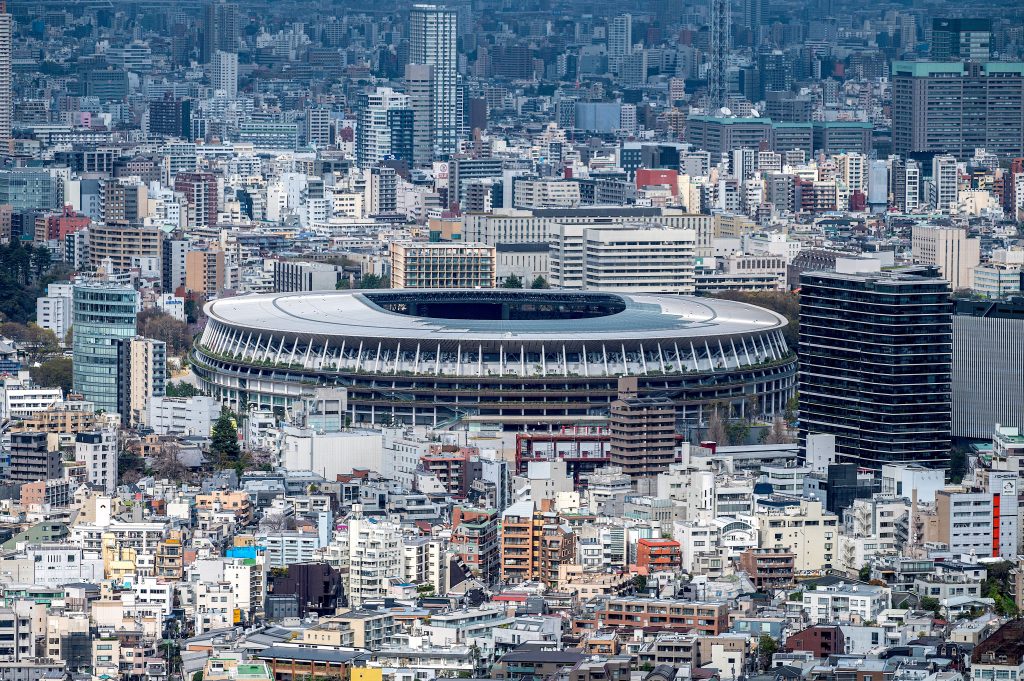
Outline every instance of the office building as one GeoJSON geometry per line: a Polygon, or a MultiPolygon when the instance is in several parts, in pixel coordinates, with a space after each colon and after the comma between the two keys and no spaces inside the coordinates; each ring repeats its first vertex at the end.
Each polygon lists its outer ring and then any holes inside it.
{"type": "Polygon", "coordinates": [[[979,62],[987,62],[991,57],[992,19],[968,18],[959,18],[953,19],[933,18],[930,51],[931,57],[937,61],[961,60],[979,62]]]}
{"type": "Polygon", "coordinates": [[[695,289],[695,256],[697,245],[697,232],[692,229],[661,228],[651,225],[620,223],[598,227],[581,224],[557,224],[552,227],[549,256],[550,284],[560,288],[649,292],[693,293],[695,289]]]}
{"type": "Polygon", "coordinates": [[[293,261],[276,259],[273,262],[273,287],[275,292],[289,292],[327,290],[335,290],[341,282],[348,282],[348,277],[343,266],[329,263],[293,261]]]}
{"type": "Polygon", "coordinates": [[[12,138],[13,104],[12,78],[13,34],[13,16],[5,11],[0,14],[0,151],[6,153],[9,149],[12,138]]]}
{"type": "Polygon", "coordinates": [[[191,137],[192,100],[186,99],[179,99],[168,96],[149,103],[149,135],[187,139],[191,137]]]}
{"type": "Polygon", "coordinates": [[[139,294],[132,288],[96,282],[75,285],[73,295],[73,389],[95,404],[97,410],[118,413],[120,392],[118,341],[136,336],[136,321],[139,304],[139,294]]]}
{"type": "Polygon", "coordinates": [[[458,99],[457,47],[457,11],[432,4],[415,4],[410,11],[410,26],[409,63],[431,66],[433,91],[431,100],[433,152],[434,158],[443,159],[455,153],[461,116],[458,99]]]}
{"type": "Polygon", "coordinates": [[[496,247],[474,243],[426,243],[394,242],[390,248],[392,288],[493,288],[496,284],[496,247]]]}
{"type": "Polygon", "coordinates": [[[1024,104],[1024,62],[909,62],[897,61],[892,64],[893,102],[893,148],[895,153],[906,158],[916,154],[948,154],[962,160],[972,157],[976,149],[982,148],[1001,157],[1018,157],[1024,154],[1024,118],[1020,115],[1024,104]]]}
{"type": "Polygon", "coordinates": [[[938,466],[948,465],[951,427],[952,305],[949,301],[949,284],[938,276],[938,269],[926,267],[880,272],[879,262],[840,258],[835,272],[806,272],[801,275],[800,354],[800,444],[805,449],[807,434],[822,433],[835,435],[837,460],[877,469],[886,463],[915,462],[938,466]]]}
{"type": "Polygon", "coordinates": [[[1024,320],[1024,298],[1005,301],[956,300],[953,318],[953,349],[952,384],[953,436],[962,438],[989,439],[995,423],[1020,426],[1020,409],[1024,401],[1024,320]]]}
{"type": "Polygon", "coordinates": [[[925,224],[915,224],[912,229],[912,255],[916,263],[936,266],[953,291],[973,287],[973,274],[980,261],[980,238],[968,238],[966,229],[925,224]]]}
{"type": "Polygon", "coordinates": [[[405,83],[413,118],[413,141],[411,162],[415,166],[429,165],[433,157],[433,119],[434,67],[428,64],[406,64],[405,83]]]}
{"type": "Polygon", "coordinates": [[[210,76],[212,88],[216,91],[223,92],[226,97],[233,99],[238,96],[238,53],[217,50],[211,64],[211,72],[210,76]]]}
{"type": "MultiPolygon", "coordinates": [[[[15,167],[0,170],[0,205],[9,205],[14,212],[56,210],[61,202],[62,184],[50,171],[42,168],[15,167]]],[[[33,234],[31,228],[27,234],[33,234]]]]}
{"type": "Polygon", "coordinates": [[[166,344],[162,341],[137,336],[117,341],[119,376],[119,401],[118,412],[125,427],[136,427],[145,423],[145,411],[151,398],[164,396],[167,377],[166,365],[167,361],[166,344]]]}

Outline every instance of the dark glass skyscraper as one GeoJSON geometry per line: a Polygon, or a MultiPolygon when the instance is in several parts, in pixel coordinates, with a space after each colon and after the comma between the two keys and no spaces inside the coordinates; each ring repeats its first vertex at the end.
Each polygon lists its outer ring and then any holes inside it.
{"type": "Polygon", "coordinates": [[[828,433],[836,436],[837,460],[878,469],[885,463],[912,462],[936,466],[948,465],[951,427],[952,309],[949,286],[934,267],[917,267],[891,271],[862,273],[812,272],[801,274],[800,353],[800,444],[803,449],[808,433],[828,433]]]}

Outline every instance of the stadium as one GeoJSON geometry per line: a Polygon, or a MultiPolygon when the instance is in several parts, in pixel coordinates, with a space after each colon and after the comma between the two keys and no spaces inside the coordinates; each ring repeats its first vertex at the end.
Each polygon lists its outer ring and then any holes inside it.
{"type": "Polygon", "coordinates": [[[617,394],[620,377],[635,377],[640,396],[668,396],[675,401],[681,426],[703,425],[712,408],[728,409],[730,417],[780,413],[794,392],[796,360],[782,336],[786,318],[762,308],[732,301],[668,295],[513,289],[467,290],[410,289],[284,293],[226,298],[207,303],[208,326],[192,349],[192,363],[203,390],[234,408],[258,407],[281,412],[319,386],[346,388],[351,424],[411,424],[445,427],[460,422],[510,430],[548,429],[571,424],[601,424],[617,394]]]}

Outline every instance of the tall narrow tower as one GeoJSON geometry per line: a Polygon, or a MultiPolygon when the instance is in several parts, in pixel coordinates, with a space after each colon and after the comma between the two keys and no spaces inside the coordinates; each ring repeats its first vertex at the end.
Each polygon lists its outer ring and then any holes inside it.
{"type": "Polygon", "coordinates": [[[12,81],[12,52],[13,20],[11,15],[6,12],[6,3],[0,0],[0,151],[6,153],[9,149],[12,133],[13,104],[12,81]]]}
{"type": "Polygon", "coordinates": [[[710,68],[708,77],[710,105],[715,110],[725,105],[727,97],[725,74],[726,62],[730,47],[731,29],[731,4],[729,0],[710,0],[710,68]]]}
{"type": "Polygon", "coordinates": [[[432,66],[432,123],[433,153],[435,158],[445,158],[456,152],[459,124],[457,57],[457,12],[434,4],[417,4],[412,7],[410,14],[410,46],[409,63],[432,66]]]}

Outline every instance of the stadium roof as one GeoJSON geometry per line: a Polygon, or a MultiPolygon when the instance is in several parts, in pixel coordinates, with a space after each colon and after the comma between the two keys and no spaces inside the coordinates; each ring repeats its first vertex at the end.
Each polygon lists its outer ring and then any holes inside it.
{"type": "Polygon", "coordinates": [[[384,338],[436,341],[534,341],[555,340],[610,341],[641,338],[660,339],[699,338],[754,333],[782,328],[787,323],[784,317],[765,309],[734,301],[671,295],[610,293],[556,290],[504,289],[411,289],[368,291],[327,291],[239,296],[215,300],[206,306],[207,316],[229,326],[261,332],[337,337],[384,338]]]}

